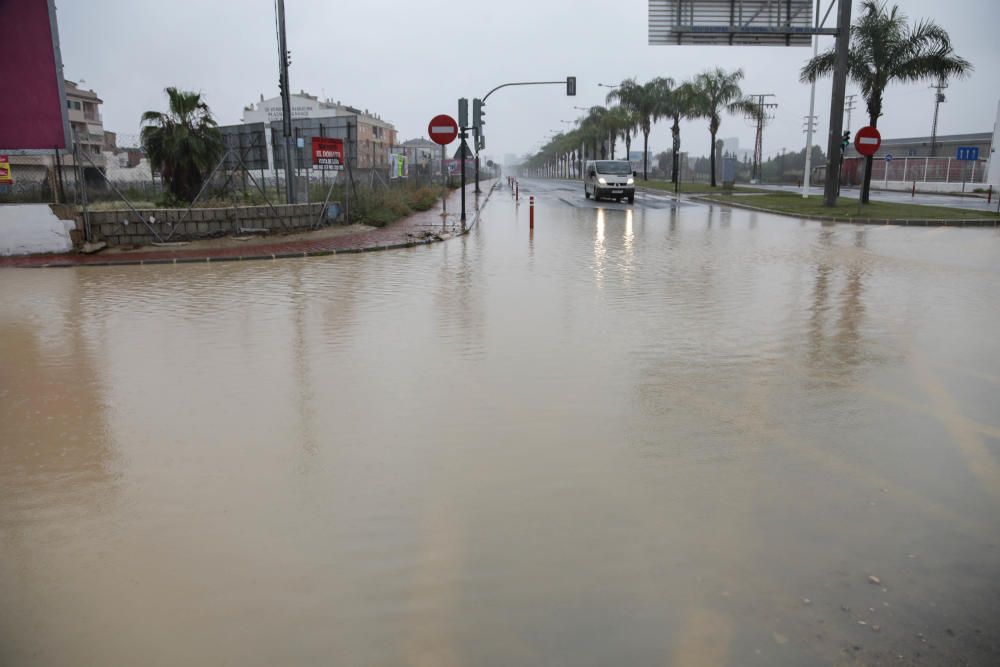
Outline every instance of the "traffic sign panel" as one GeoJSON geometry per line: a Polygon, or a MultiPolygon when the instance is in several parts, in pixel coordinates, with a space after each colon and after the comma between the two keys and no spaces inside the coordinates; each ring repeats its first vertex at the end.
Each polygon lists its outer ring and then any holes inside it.
{"type": "Polygon", "coordinates": [[[976,146],[959,146],[957,149],[956,159],[962,161],[974,161],[979,159],[979,148],[976,146]]]}
{"type": "Polygon", "coordinates": [[[877,151],[881,144],[881,138],[879,132],[875,127],[867,126],[860,129],[855,136],[855,148],[861,155],[868,156],[874,155],[877,151]]]}
{"type": "Polygon", "coordinates": [[[891,154],[886,154],[884,158],[886,162],[891,162],[893,159],[893,155],[891,154]]]}
{"type": "Polygon", "coordinates": [[[451,116],[444,114],[440,114],[431,120],[428,127],[428,134],[432,141],[440,145],[446,145],[452,143],[458,135],[459,128],[457,122],[451,116]]]}

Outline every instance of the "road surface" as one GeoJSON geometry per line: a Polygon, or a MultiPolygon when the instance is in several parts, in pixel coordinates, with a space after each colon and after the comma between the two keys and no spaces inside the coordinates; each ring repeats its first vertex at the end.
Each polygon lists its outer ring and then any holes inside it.
{"type": "Polygon", "coordinates": [[[823,224],[640,193],[634,206],[586,201],[578,184],[523,180],[520,204],[506,188],[495,193],[469,236],[410,250],[264,262],[0,271],[0,665],[640,665],[997,664],[1000,660],[1000,338],[998,230],[823,224]],[[536,195],[535,230],[529,231],[527,196],[536,195]]]}

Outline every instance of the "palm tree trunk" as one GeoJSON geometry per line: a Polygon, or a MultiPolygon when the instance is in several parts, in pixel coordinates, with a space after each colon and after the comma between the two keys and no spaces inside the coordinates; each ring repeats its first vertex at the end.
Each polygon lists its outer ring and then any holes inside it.
{"type": "Polygon", "coordinates": [[[715,142],[716,132],[711,130],[710,135],[711,139],[710,156],[711,184],[712,188],[717,186],[716,177],[715,142]]]}
{"type": "Polygon", "coordinates": [[[611,159],[614,160],[615,158],[616,140],[616,136],[613,132],[610,135],[610,145],[611,159]]]}
{"type": "Polygon", "coordinates": [[[625,138],[626,152],[625,160],[628,160],[630,156],[631,150],[631,133],[628,133],[625,138]]]}
{"type": "MultiPolygon", "coordinates": [[[[679,151],[675,147],[672,151],[672,173],[671,182],[676,184],[678,181],[679,159],[679,151]]],[[[673,127],[672,125],[673,146],[678,148],[680,131],[679,124],[679,118],[675,116],[673,127]]]]}
{"type": "Polygon", "coordinates": [[[643,142],[643,180],[648,181],[648,140],[649,132],[645,130],[643,132],[644,141],[643,142]]]}

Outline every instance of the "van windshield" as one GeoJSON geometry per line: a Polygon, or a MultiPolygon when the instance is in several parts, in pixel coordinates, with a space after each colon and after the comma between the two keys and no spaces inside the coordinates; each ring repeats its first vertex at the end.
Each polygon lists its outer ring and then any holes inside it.
{"type": "Polygon", "coordinates": [[[631,175],[632,171],[630,163],[623,161],[596,161],[596,169],[598,173],[613,175],[631,175]]]}

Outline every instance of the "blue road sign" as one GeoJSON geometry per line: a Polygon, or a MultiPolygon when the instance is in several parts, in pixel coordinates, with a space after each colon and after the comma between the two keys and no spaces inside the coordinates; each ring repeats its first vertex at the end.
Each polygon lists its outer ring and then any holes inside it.
{"type": "Polygon", "coordinates": [[[884,158],[886,162],[891,162],[893,159],[893,155],[891,154],[886,154],[884,158]]]}
{"type": "Polygon", "coordinates": [[[956,159],[961,160],[974,161],[979,159],[979,148],[975,146],[959,146],[957,149],[956,159]]]}

